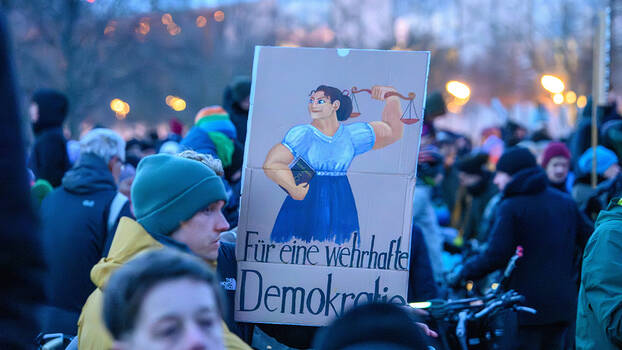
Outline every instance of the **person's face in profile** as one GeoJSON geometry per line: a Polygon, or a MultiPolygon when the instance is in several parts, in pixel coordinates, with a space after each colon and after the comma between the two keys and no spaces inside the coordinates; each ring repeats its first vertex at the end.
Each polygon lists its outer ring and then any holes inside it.
{"type": "Polygon", "coordinates": [[[339,108],[340,102],[338,101],[331,102],[330,98],[329,96],[325,96],[324,91],[315,91],[309,98],[308,108],[310,115],[313,120],[324,119],[330,118],[337,110],[339,108]]]}
{"type": "Polygon", "coordinates": [[[216,261],[218,256],[219,238],[221,233],[228,230],[230,227],[222,212],[225,202],[223,201],[212,202],[205,210],[197,212],[191,219],[182,223],[179,229],[172,234],[171,238],[187,245],[193,253],[206,260],[211,261],[216,261]]]}
{"type": "Polygon", "coordinates": [[[159,283],[147,292],[138,313],[134,329],[123,339],[115,342],[113,346],[114,350],[219,350],[224,349],[223,332],[220,315],[215,294],[207,283],[188,278],[180,278],[159,283]]]}

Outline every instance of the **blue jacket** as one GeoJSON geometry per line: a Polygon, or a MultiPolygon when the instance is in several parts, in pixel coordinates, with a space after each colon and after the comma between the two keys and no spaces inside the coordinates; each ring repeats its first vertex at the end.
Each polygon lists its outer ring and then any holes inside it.
{"type": "Polygon", "coordinates": [[[112,226],[108,224],[111,204],[117,193],[116,184],[105,162],[100,158],[91,154],[84,154],[76,166],[65,174],[62,185],[47,196],[42,203],[41,210],[43,249],[48,268],[45,276],[47,297],[47,305],[51,308],[49,316],[52,329],[45,327],[47,331],[75,331],[78,318],[83,305],[90,294],[96,287],[91,281],[90,274],[92,267],[108,252],[119,218],[125,216],[133,217],[129,208],[129,203],[126,199],[112,226]]]}
{"type": "Polygon", "coordinates": [[[584,246],[592,230],[582,218],[575,203],[568,195],[547,186],[546,174],[538,166],[517,172],[505,189],[497,213],[497,217],[491,230],[486,251],[466,262],[462,274],[463,279],[474,279],[482,277],[491,272],[505,267],[519,244],[524,250],[524,256],[518,262],[506,288],[515,290],[526,297],[525,305],[533,307],[539,312],[535,315],[519,314],[519,324],[524,325],[534,325],[573,321],[576,311],[578,270],[577,266],[578,253],[584,246]]]}

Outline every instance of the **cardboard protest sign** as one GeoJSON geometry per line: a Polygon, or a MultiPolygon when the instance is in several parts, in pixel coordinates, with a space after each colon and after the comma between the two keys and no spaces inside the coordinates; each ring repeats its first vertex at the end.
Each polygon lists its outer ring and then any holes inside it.
{"type": "Polygon", "coordinates": [[[429,60],[429,52],[256,47],[255,59],[236,254],[238,263],[235,315],[236,321],[322,326],[354,305],[374,301],[406,303],[412,217],[412,204],[429,60]]]}

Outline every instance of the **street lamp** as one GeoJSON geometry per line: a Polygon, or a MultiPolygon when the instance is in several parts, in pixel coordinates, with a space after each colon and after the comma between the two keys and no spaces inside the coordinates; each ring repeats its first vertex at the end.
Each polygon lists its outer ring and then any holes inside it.
{"type": "Polygon", "coordinates": [[[555,93],[553,97],[553,102],[558,105],[561,105],[564,101],[564,96],[560,93],[555,93]]]}
{"type": "Polygon", "coordinates": [[[470,88],[464,83],[457,81],[449,81],[446,85],[446,89],[450,94],[459,99],[464,100],[468,99],[470,95],[470,88]]]}
{"type": "Polygon", "coordinates": [[[110,106],[111,110],[115,112],[117,119],[124,119],[129,112],[130,112],[130,108],[129,104],[121,100],[122,99],[115,98],[110,102],[110,106]]]}
{"type": "Polygon", "coordinates": [[[564,91],[565,87],[563,81],[559,78],[555,76],[551,75],[543,75],[541,79],[541,83],[544,89],[554,94],[559,94],[564,91]]]}

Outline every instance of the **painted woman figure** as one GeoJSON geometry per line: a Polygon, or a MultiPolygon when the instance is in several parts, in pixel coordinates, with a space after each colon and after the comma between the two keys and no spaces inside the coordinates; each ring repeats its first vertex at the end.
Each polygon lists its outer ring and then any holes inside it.
{"type": "Polygon", "coordinates": [[[356,205],[347,174],[348,168],[355,157],[371,150],[385,147],[401,139],[403,132],[403,125],[400,120],[401,114],[401,105],[398,96],[385,97],[386,93],[396,91],[392,88],[384,86],[373,86],[371,97],[385,102],[381,120],[368,123],[361,122],[345,125],[341,123],[349,118],[352,111],[352,99],[335,87],[322,85],[313,91],[309,98],[308,109],[312,123],[296,126],[290,129],[281,143],[276,145],[269,151],[263,166],[265,174],[289,194],[282,205],[271,233],[271,241],[276,242],[286,242],[292,239],[298,239],[306,242],[317,241],[333,241],[339,244],[350,241],[354,232],[359,232],[359,223],[356,205]],[[308,183],[297,184],[290,166],[302,159],[314,170],[314,175],[308,183]]]}

